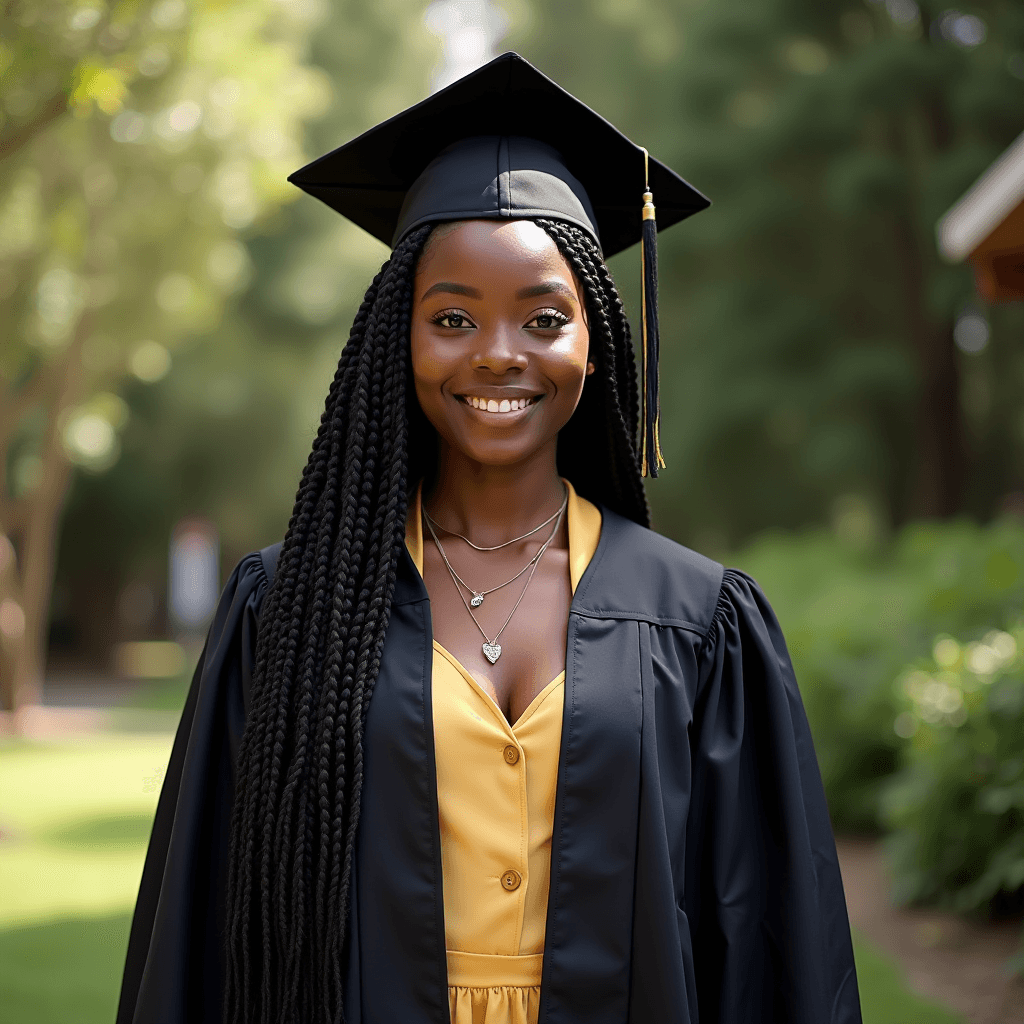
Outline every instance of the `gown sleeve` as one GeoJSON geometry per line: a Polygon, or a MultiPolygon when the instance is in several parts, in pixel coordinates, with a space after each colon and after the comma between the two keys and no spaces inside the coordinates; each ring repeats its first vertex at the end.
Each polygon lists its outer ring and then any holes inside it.
{"type": "Polygon", "coordinates": [[[116,1024],[210,1024],[221,1021],[224,970],[222,940],[230,822],[235,780],[235,760],[245,722],[254,663],[258,612],[269,581],[259,553],[245,557],[234,571],[223,592],[193,678],[172,749],[154,821],[129,940],[116,1024]]]}
{"type": "Polygon", "coordinates": [[[860,1024],[861,1018],[849,923],[836,850],[815,751],[793,669],[777,619],[754,581],[737,571],[727,569],[712,625],[699,656],[700,679],[693,721],[693,800],[688,824],[686,904],[693,942],[700,1024],[860,1024]]]}

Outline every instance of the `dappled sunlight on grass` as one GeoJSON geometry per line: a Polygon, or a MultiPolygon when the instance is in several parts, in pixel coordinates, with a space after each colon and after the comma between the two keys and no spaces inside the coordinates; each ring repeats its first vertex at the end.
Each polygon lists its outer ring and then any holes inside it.
{"type": "Polygon", "coordinates": [[[95,917],[73,918],[0,930],[0,999],[4,1020],[24,1024],[110,1024],[115,1014],[131,918],[130,911],[95,917]]]}
{"type": "Polygon", "coordinates": [[[83,851],[104,850],[145,850],[149,840],[152,823],[152,815],[146,811],[133,814],[115,814],[90,817],[44,830],[39,837],[47,846],[83,851]]]}
{"type": "Polygon", "coordinates": [[[152,818],[172,741],[170,733],[151,735],[100,735],[55,743],[6,743],[0,754],[0,829],[5,837],[0,843],[0,928],[75,916],[130,912],[136,896],[152,818]]]}

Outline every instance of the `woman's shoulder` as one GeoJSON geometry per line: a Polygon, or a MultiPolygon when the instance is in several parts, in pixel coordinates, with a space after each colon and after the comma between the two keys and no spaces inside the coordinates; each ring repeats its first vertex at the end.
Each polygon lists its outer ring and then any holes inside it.
{"type": "Polygon", "coordinates": [[[258,614],[264,598],[274,575],[282,544],[279,542],[266,548],[248,553],[236,565],[223,589],[214,627],[219,619],[232,619],[244,606],[258,614]]]}
{"type": "Polygon", "coordinates": [[[602,506],[602,534],[592,569],[581,583],[576,602],[579,609],[595,615],[638,619],[669,626],[678,626],[704,634],[710,627],[719,601],[725,570],[721,564],[649,528],[640,525],[602,506]]]}
{"type": "Polygon", "coordinates": [[[275,543],[249,555],[249,559],[258,560],[259,567],[266,579],[268,586],[273,580],[279,556],[283,545],[283,540],[275,543]]]}

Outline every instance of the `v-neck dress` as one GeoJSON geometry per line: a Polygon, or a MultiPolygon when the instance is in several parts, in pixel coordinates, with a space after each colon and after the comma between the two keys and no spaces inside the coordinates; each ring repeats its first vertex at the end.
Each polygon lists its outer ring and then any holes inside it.
{"type": "MultiPolygon", "coordinates": [[[[450,1009],[453,1024],[537,1024],[550,874],[550,855],[562,722],[564,670],[541,691],[514,724],[510,724],[492,698],[467,669],[439,643],[433,642],[432,697],[450,1009]]],[[[597,547],[601,530],[601,513],[594,505],[577,495],[567,480],[570,584],[574,592],[597,547]]],[[[422,524],[418,492],[407,522],[407,547],[422,574],[422,524]]]]}

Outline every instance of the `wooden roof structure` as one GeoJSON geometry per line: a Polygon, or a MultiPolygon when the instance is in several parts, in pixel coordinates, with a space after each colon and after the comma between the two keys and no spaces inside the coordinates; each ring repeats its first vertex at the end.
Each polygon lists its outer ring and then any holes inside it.
{"type": "Polygon", "coordinates": [[[1024,134],[1022,134],[985,172],[959,201],[946,213],[937,226],[938,246],[943,256],[951,262],[969,261],[974,269],[978,293],[990,303],[1024,299],[1024,134]]]}

